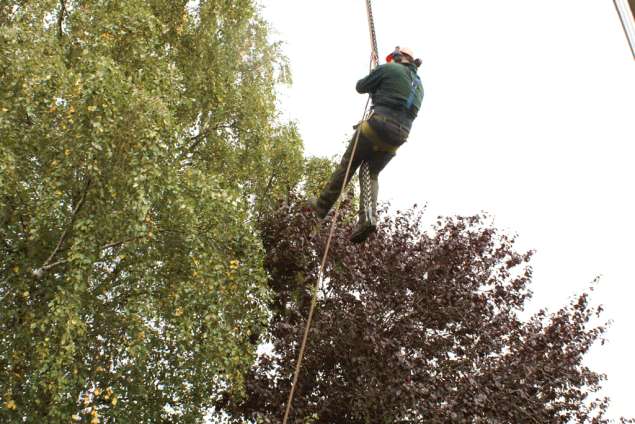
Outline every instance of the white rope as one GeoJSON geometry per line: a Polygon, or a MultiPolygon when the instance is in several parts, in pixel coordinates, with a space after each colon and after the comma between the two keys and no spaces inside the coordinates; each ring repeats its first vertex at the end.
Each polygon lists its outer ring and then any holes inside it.
{"type": "Polygon", "coordinates": [[[621,1],[613,0],[614,5],[618,14],[624,32],[628,42],[630,48],[635,60],[635,30],[633,20],[631,17],[635,17],[635,10],[631,10],[630,6],[622,0],[621,1]]]}

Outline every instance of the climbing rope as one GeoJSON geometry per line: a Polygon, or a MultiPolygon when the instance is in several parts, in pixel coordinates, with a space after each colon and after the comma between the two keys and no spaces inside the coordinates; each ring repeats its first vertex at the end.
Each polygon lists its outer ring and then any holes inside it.
{"type": "MultiPolygon", "coordinates": [[[[288,419],[292,404],[293,398],[297,384],[311,324],[317,302],[317,294],[323,280],[324,270],[336,224],[339,211],[340,202],[338,201],[335,207],[329,234],[320,266],[316,283],[312,290],[312,298],[306,324],[300,349],[296,363],[292,384],[287,402],[283,420],[283,424],[287,424],[288,419]]],[[[366,0],[366,3],[372,52],[371,54],[370,69],[377,65],[377,46],[372,9],[371,0],[366,0]]],[[[352,150],[338,199],[341,199],[342,195],[346,193],[348,177],[350,173],[353,158],[355,154],[361,130],[361,126],[359,126],[356,131],[352,150]]],[[[370,96],[368,96],[361,121],[362,122],[367,118],[369,110],[370,96]]]]}
{"type": "MultiPolygon", "coordinates": [[[[635,46],[631,38],[631,34],[628,27],[626,22],[628,19],[623,16],[623,9],[628,11],[630,8],[628,4],[625,5],[624,2],[620,2],[620,5],[618,5],[618,0],[613,0],[614,5],[618,15],[629,46],[634,59],[635,59],[635,46]]],[[[635,10],[632,11],[635,17],[635,10]]],[[[633,37],[635,40],[635,35],[633,37]]]]}
{"type": "Polygon", "coordinates": [[[376,35],[373,15],[372,11],[372,7],[371,0],[367,0],[366,3],[367,13],[368,19],[370,40],[371,46],[371,58],[372,66],[376,66],[378,61],[378,52],[376,35]]]}

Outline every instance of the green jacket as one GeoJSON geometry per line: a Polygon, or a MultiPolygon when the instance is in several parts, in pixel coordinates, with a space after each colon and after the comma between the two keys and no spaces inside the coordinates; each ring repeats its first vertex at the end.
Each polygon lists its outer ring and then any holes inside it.
{"type": "Polygon", "coordinates": [[[384,106],[397,111],[405,111],[408,117],[413,120],[416,117],[421,105],[423,97],[423,89],[422,84],[417,75],[417,67],[413,64],[400,64],[392,62],[378,66],[367,76],[357,82],[356,89],[359,93],[370,93],[374,106],[384,106]],[[412,105],[407,109],[407,105],[410,99],[412,105]]]}

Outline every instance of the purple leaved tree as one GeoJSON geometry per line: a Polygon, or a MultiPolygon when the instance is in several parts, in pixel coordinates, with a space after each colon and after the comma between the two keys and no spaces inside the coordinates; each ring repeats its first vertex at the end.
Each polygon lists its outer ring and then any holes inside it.
{"type": "MultiPolygon", "coordinates": [[[[602,339],[605,327],[592,324],[602,310],[591,306],[585,292],[553,314],[542,310],[528,320],[519,317],[531,295],[531,252],[517,252],[513,238],[492,227],[487,216],[440,218],[434,227],[424,231],[418,210],[384,216],[376,234],[363,244],[353,246],[349,241],[351,209],[345,201],[345,217],[335,233],[327,263],[289,422],[298,423],[431,423],[465,422],[474,423],[608,423],[605,415],[609,399],[596,397],[604,376],[583,366],[583,358],[593,343],[602,339]]],[[[327,235],[329,221],[317,227],[315,218],[303,211],[297,202],[289,202],[261,223],[272,297],[270,333],[271,351],[261,356],[248,377],[245,396],[240,399],[225,398],[218,404],[237,422],[281,422],[327,235]]]]}

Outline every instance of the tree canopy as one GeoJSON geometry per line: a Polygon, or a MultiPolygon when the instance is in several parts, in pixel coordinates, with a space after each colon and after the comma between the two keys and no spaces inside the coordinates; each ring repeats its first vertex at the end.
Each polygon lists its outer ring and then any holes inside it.
{"type": "Polygon", "coordinates": [[[267,322],[268,291],[263,266],[263,247],[253,224],[255,217],[298,181],[303,169],[302,144],[293,125],[279,122],[275,106],[276,84],[288,81],[287,65],[277,45],[267,39],[267,26],[252,1],[100,1],[4,1],[0,9],[0,321],[0,421],[59,422],[71,420],[133,422],[200,422],[217,392],[230,386],[240,393],[244,372],[253,360],[253,338],[267,322]]]}
{"type": "MultiPolygon", "coordinates": [[[[428,232],[421,228],[422,213],[413,210],[385,216],[376,235],[363,245],[351,245],[347,238],[351,225],[339,229],[333,239],[295,397],[290,422],[338,423],[557,422],[606,422],[607,399],[593,397],[605,377],[587,368],[581,361],[593,343],[601,339],[606,327],[594,323],[602,308],[590,305],[588,293],[583,293],[554,314],[543,310],[526,321],[520,318],[530,294],[532,252],[517,252],[514,239],[495,229],[486,216],[440,218],[428,232]]],[[[233,414],[235,421],[278,422],[284,413],[284,408],[325,241],[327,230],[314,233],[315,219],[292,203],[282,208],[262,225],[270,287],[274,292],[272,304],[271,351],[262,355],[247,380],[247,397],[237,402],[226,397],[223,406],[233,414]]]]}

